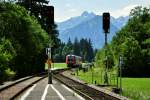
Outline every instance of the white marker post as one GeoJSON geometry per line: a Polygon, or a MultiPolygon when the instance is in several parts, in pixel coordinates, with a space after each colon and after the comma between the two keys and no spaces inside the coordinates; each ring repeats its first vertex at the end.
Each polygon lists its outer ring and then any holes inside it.
{"type": "Polygon", "coordinates": [[[51,65],[51,61],[52,63],[51,58],[51,48],[46,48],[46,53],[48,56],[48,61],[47,59],[48,67],[48,84],[52,84],[52,78],[51,65]]]}

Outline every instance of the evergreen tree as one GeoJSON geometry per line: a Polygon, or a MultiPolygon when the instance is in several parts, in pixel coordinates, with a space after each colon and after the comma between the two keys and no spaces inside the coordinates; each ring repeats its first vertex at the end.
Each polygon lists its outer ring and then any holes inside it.
{"type": "Polygon", "coordinates": [[[82,56],[84,61],[92,62],[90,61],[92,61],[94,57],[94,53],[91,41],[89,38],[89,40],[85,39],[81,39],[80,42],[80,53],[82,56]]]}
{"type": "Polygon", "coordinates": [[[69,37],[66,47],[67,45],[68,51],[67,50],[68,53],[66,54],[73,54],[73,45],[70,38],[69,37]]]}
{"type": "Polygon", "coordinates": [[[86,40],[82,38],[80,41],[80,45],[81,53],[80,53],[82,57],[84,62],[86,61],[87,55],[87,45],[86,40]]]}
{"type": "Polygon", "coordinates": [[[65,62],[65,58],[66,52],[63,56],[64,51],[63,53],[63,49],[66,44],[64,43],[60,43],[60,44],[59,48],[56,49],[54,55],[54,62],[65,62]]]}
{"type": "Polygon", "coordinates": [[[88,54],[87,52],[88,56],[88,60],[87,61],[91,62],[92,61],[94,57],[94,53],[91,41],[89,38],[88,43],[88,54]]]}
{"type": "Polygon", "coordinates": [[[73,45],[73,48],[74,54],[80,56],[80,46],[79,42],[77,38],[76,37],[73,45]]]}

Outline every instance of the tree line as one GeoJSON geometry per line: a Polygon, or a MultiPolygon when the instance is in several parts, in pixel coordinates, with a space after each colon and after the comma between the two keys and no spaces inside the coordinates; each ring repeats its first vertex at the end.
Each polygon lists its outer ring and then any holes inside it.
{"type": "MultiPolygon", "coordinates": [[[[109,54],[107,55],[113,60],[111,61],[115,64],[111,64],[108,66],[115,66],[117,67],[119,62],[118,61],[119,56],[121,55],[123,58],[122,70],[122,74],[123,76],[142,77],[146,77],[150,76],[150,35],[150,8],[138,6],[131,10],[130,14],[130,18],[127,24],[118,32],[116,34],[113,38],[111,42],[107,47],[108,49],[109,54]]],[[[96,61],[98,65],[104,65],[103,61],[105,56],[104,55],[104,48],[98,51],[98,52],[96,56],[96,61]],[[101,56],[102,55],[104,56],[101,56]]]]}
{"type": "Polygon", "coordinates": [[[76,37],[74,41],[75,42],[71,42],[70,38],[69,38],[67,43],[61,43],[58,49],[55,50],[55,54],[53,56],[54,62],[65,62],[65,59],[66,55],[71,54],[78,55],[76,56],[81,56],[84,63],[85,62],[92,62],[94,60],[95,50],[93,48],[92,43],[90,39],[83,39],[83,38],[80,40],[79,41],[76,37]]]}

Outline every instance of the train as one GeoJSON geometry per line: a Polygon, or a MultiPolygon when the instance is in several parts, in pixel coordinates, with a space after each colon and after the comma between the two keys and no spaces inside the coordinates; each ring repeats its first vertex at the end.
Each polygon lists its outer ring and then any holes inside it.
{"type": "Polygon", "coordinates": [[[78,67],[82,67],[82,57],[75,55],[67,55],[66,58],[66,63],[68,68],[78,67]]]}

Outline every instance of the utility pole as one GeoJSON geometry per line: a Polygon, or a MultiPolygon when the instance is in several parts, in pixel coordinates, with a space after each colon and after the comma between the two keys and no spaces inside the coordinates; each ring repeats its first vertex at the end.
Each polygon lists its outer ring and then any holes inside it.
{"type": "Polygon", "coordinates": [[[110,84],[108,82],[108,72],[107,74],[108,68],[108,63],[107,50],[107,33],[105,33],[105,69],[104,80],[104,84],[108,84],[106,85],[110,84]]]}
{"type": "Polygon", "coordinates": [[[120,95],[122,95],[122,69],[123,59],[121,55],[119,55],[119,63],[120,75],[120,95]]]}
{"type": "Polygon", "coordinates": [[[103,28],[105,35],[105,69],[104,80],[104,84],[107,84],[108,86],[108,75],[107,70],[108,72],[108,62],[107,49],[107,34],[109,33],[110,29],[110,14],[108,12],[104,12],[106,13],[103,13],[103,28]]]}
{"type": "Polygon", "coordinates": [[[52,48],[54,43],[53,42],[51,39],[51,36],[54,34],[51,32],[52,28],[51,28],[53,24],[54,26],[54,7],[52,6],[48,6],[44,5],[42,8],[42,18],[46,18],[46,20],[45,24],[46,24],[48,28],[46,29],[48,33],[50,41],[49,39],[49,48],[46,49],[48,50],[46,50],[48,54],[48,61],[47,59],[48,67],[48,84],[52,84],[52,69],[51,71],[52,65],[52,48]]]}

